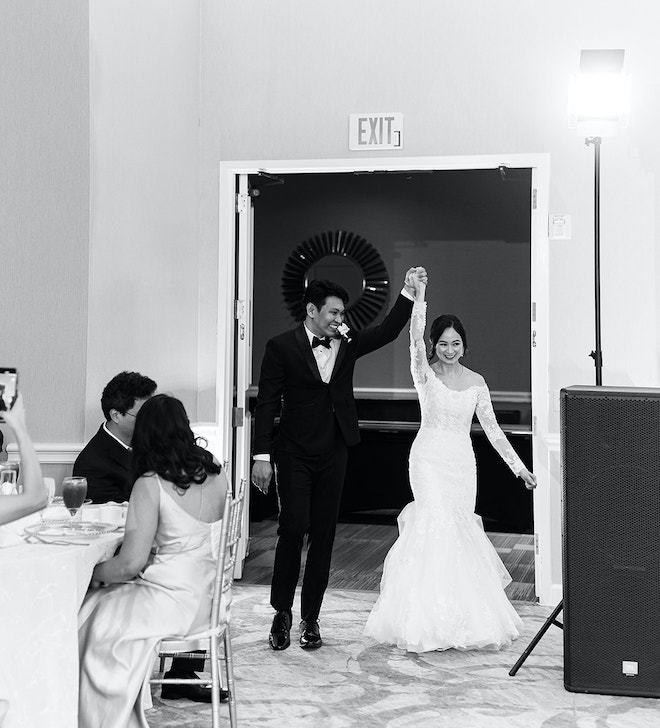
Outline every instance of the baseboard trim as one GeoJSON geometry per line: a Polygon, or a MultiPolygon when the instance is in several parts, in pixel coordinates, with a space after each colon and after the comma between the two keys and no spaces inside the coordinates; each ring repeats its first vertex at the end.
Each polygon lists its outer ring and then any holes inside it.
{"type": "MultiPolygon", "coordinates": [[[[85,444],[71,443],[35,443],[34,446],[39,462],[43,464],[73,464],[78,455],[83,448],[85,444]]],[[[8,460],[11,462],[19,462],[20,458],[17,445],[13,443],[7,446],[8,460]]]]}
{"type": "MultiPolygon", "coordinates": [[[[40,464],[73,464],[81,451],[85,447],[85,443],[35,443],[34,445],[40,464]]],[[[208,443],[208,449],[222,462],[223,458],[219,457],[219,445],[220,439],[218,426],[212,423],[190,423],[195,435],[204,437],[208,443]]],[[[20,458],[16,443],[9,443],[6,448],[9,462],[19,462],[20,458]]]]}

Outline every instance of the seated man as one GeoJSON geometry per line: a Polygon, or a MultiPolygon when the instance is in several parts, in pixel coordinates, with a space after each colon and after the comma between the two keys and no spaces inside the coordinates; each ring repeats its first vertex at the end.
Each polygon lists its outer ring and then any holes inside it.
{"type": "Polygon", "coordinates": [[[88,485],[87,495],[95,503],[104,503],[109,501],[122,502],[129,500],[132,487],[131,472],[131,443],[136,415],[145,400],[153,395],[157,386],[155,381],[136,372],[122,372],[114,377],[104,388],[101,399],[101,406],[106,420],[76,459],[72,475],[86,477],[88,485]]]}
{"type": "MultiPolygon", "coordinates": [[[[129,500],[133,484],[131,443],[137,413],[145,401],[155,393],[157,386],[155,381],[138,373],[124,371],[113,378],[104,388],[101,399],[101,406],[106,420],[79,455],[74,464],[72,475],[86,477],[88,485],[87,494],[95,504],[111,501],[120,502],[129,500]]],[[[161,697],[165,699],[185,698],[200,702],[211,702],[211,686],[185,685],[162,685],[161,697]]],[[[195,671],[204,669],[204,659],[174,658],[171,670],[165,674],[165,678],[184,678],[196,677],[195,671]]],[[[229,694],[221,689],[221,699],[226,700],[229,694]]]]}

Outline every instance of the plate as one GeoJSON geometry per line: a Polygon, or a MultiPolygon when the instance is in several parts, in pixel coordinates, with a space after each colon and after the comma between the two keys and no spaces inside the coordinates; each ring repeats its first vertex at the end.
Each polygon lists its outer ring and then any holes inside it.
{"type": "MultiPolygon", "coordinates": [[[[63,505],[64,501],[63,496],[54,496],[51,500],[51,504],[54,505],[63,505]]],[[[89,498],[84,500],[83,505],[88,505],[92,503],[92,499],[89,498]]]]}
{"type": "Polygon", "coordinates": [[[72,522],[68,520],[53,520],[27,526],[24,530],[26,535],[35,537],[39,540],[47,542],[53,540],[85,540],[97,537],[116,530],[117,525],[115,524],[92,522],[72,522]]]}

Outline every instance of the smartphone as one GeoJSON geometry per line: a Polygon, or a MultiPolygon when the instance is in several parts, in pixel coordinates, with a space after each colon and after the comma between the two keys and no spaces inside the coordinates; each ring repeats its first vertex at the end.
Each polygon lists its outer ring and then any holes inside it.
{"type": "Polygon", "coordinates": [[[0,367],[0,410],[10,410],[12,407],[18,395],[18,371],[14,368],[4,367],[0,367]]]}

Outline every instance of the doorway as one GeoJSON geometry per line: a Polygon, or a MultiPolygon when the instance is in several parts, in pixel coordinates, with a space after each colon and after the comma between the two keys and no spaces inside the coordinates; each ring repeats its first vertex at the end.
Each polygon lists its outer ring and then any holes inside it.
{"type": "MultiPolygon", "coordinates": [[[[244,423],[230,427],[227,417],[219,417],[228,453],[232,441],[244,443],[235,452],[234,478],[249,477],[249,384],[255,384],[265,336],[293,326],[285,305],[265,305],[262,296],[268,287],[279,297],[281,267],[273,260],[263,268],[269,271],[269,286],[261,278],[259,259],[245,271],[245,262],[255,254],[253,225],[258,232],[262,207],[291,195],[295,200],[276,230],[290,252],[313,229],[301,227],[301,220],[328,206],[328,194],[341,189],[345,199],[361,200],[351,213],[382,221],[387,214],[364,216],[364,207],[386,194],[400,195],[407,185],[411,202],[405,214],[414,227],[414,234],[391,234],[385,255],[394,294],[400,289],[401,270],[408,269],[410,256],[423,258],[437,253],[441,236],[445,266],[418,262],[441,271],[442,290],[438,284],[438,302],[430,301],[432,310],[442,304],[440,290],[449,291],[458,310],[474,307],[475,296],[461,282],[466,276],[442,276],[457,265],[458,251],[467,245],[481,258],[488,255],[513,256],[524,269],[524,285],[518,285],[520,273],[508,276],[509,287],[526,299],[526,305],[516,307],[523,317],[514,327],[520,334],[522,373],[504,370],[491,374],[478,360],[488,361],[492,346],[479,346],[480,354],[469,365],[484,374],[494,392],[521,393],[517,409],[524,410],[536,465],[544,460],[538,457],[538,421],[547,421],[547,406],[543,393],[547,376],[547,358],[540,316],[546,314],[547,280],[547,236],[539,224],[547,207],[542,203],[547,197],[547,158],[543,155],[512,155],[502,158],[447,158],[403,160],[335,160],[326,162],[252,163],[227,163],[221,166],[221,223],[221,270],[229,283],[229,270],[238,282],[238,306],[226,296],[220,303],[220,313],[237,310],[238,327],[243,326],[243,355],[229,361],[225,349],[218,366],[219,414],[241,408],[245,414],[244,423]],[[261,170],[285,183],[261,186],[253,208],[248,190],[261,170]],[[518,188],[515,205],[525,201],[518,213],[502,215],[502,200],[518,188]],[[242,382],[234,392],[227,392],[227,381],[233,382],[242,366],[242,382]],[[238,192],[238,215],[228,211],[238,192]],[[435,221],[422,213],[429,206],[435,208],[435,221]],[[239,243],[235,250],[227,243],[238,235],[239,243]],[[493,196],[487,189],[496,182],[499,192],[493,196]],[[452,209],[459,211],[457,218],[441,214],[452,209]],[[486,222],[495,233],[483,235],[486,222]],[[305,188],[313,188],[311,197],[302,195],[305,188]],[[273,314],[283,320],[263,321],[273,314]],[[438,234],[438,214],[443,220],[438,234]],[[438,185],[444,188],[438,200],[438,185]],[[241,235],[244,226],[250,233],[241,235]]],[[[356,389],[368,398],[379,392],[404,401],[410,393],[406,343],[398,353],[370,363],[382,379],[374,381],[368,366],[356,372],[356,389]]],[[[542,595],[544,579],[543,553],[548,517],[543,499],[534,499],[537,594],[542,595]]],[[[381,233],[355,219],[353,225],[380,247],[384,246],[381,233]]],[[[487,340],[492,333],[474,314],[473,341],[487,340]]],[[[225,318],[225,343],[231,339],[239,346],[238,329],[225,318]]],[[[268,247],[268,255],[278,256],[274,243],[268,247]]],[[[484,284],[484,273],[475,274],[478,283],[484,284]]]]}
{"type": "MultiPolygon", "coordinates": [[[[463,362],[486,377],[502,428],[531,470],[531,169],[488,169],[327,174],[251,175],[248,184],[253,207],[254,264],[252,385],[250,389],[250,412],[254,406],[259,368],[266,342],[274,333],[290,329],[303,313],[297,305],[309,276],[330,278],[349,291],[348,322],[352,329],[362,328],[360,319],[378,324],[401,289],[405,272],[411,265],[425,265],[430,275],[428,290],[429,322],[442,312],[458,314],[467,330],[471,348],[463,362]],[[383,287],[382,297],[367,301],[375,286],[383,287]]],[[[359,361],[354,379],[363,442],[349,451],[349,464],[339,520],[394,523],[400,509],[413,498],[408,483],[407,456],[419,422],[417,396],[410,377],[408,337],[406,331],[392,344],[359,361]]],[[[480,427],[475,423],[472,434],[479,468],[477,510],[489,532],[533,533],[532,496],[492,452],[480,427]]],[[[277,513],[277,497],[274,492],[252,503],[252,521],[277,513]]]]}

